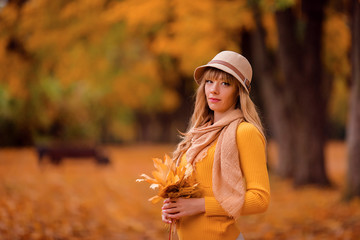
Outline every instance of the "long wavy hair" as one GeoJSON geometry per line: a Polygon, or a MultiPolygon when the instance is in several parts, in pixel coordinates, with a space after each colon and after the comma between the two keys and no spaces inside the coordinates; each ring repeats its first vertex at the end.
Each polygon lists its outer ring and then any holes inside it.
{"type": "Polygon", "coordinates": [[[244,120],[254,125],[260,132],[265,138],[264,130],[259,116],[255,105],[250,98],[249,94],[245,90],[244,88],[235,77],[221,70],[215,68],[209,67],[205,71],[201,79],[200,84],[195,95],[195,105],[193,113],[189,123],[188,129],[185,133],[181,133],[181,140],[177,146],[176,150],[173,153],[173,159],[178,163],[182,155],[188,150],[191,145],[191,138],[189,134],[188,134],[191,129],[199,127],[210,121],[213,122],[214,117],[214,113],[208,106],[206,97],[205,92],[205,80],[221,80],[236,85],[239,93],[236,104],[236,108],[242,110],[244,116],[244,120]]]}

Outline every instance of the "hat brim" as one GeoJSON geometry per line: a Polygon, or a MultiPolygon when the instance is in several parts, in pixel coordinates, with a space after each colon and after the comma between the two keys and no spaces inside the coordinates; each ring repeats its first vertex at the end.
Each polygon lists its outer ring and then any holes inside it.
{"type": "Polygon", "coordinates": [[[194,72],[194,79],[200,86],[201,80],[201,79],[206,69],[206,68],[210,67],[218,69],[223,71],[231,75],[237,79],[246,91],[248,93],[249,93],[249,89],[248,91],[247,87],[239,76],[231,69],[221,64],[211,63],[212,64],[208,64],[197,67],[194,72]]]}

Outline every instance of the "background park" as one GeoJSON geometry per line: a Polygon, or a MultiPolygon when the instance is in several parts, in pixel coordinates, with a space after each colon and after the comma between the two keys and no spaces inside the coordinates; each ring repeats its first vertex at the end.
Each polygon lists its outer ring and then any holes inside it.
{"type": "Polygon", "coordinates": [[[266,213],[241,217],[238,223],[247,240],[310,240],[315,239],[360,240],[360,0],[201,0],[0,0],[0,239],[167,239],[168,231],[160,216],[161,204],[152,204],[146,200],[156,193],[146,184],[134,182],[143,173],[149,174],[153,170],[152,159],[173,151],[179,138],[179,131],[185,131],[191,113],[196,85],[192,76],[194,68],[206,63],[221,50],[232,50],[244,54],[254,66],[251,96],[258,108],[264,123],[268,139],[267,152],[271,186],[271,203],[266,213]],[[56,146],[83,148],[82,158],[68,157],[54,164],[49,156],[39,161],[40,148],[56,146]],[[84,149],[101,149],[101,154],[110,159],[110,164],[98,160],[96,153],[84,149]]]}

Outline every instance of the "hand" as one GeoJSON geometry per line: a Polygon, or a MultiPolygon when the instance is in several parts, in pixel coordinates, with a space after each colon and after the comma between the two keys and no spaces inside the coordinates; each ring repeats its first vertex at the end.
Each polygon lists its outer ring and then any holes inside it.
{"type": "Polygon", "coordinates": [[[167,223],[171,223],[173,219],[178,219],[185,216],[189,216],[194,215],[205,212],[205,199],[203,198],[185,198],[171,199],[167,198],[169,199],[165,199],[162,209],[162,220],[167,223]]]}

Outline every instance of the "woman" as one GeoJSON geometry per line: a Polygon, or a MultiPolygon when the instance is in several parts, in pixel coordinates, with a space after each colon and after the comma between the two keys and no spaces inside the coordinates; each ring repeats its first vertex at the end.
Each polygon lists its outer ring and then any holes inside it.
{"type": "Polygon", "coordinates": [[[191,119],[189,130],[185,133],[174,154],[174,158],[177,162],[184,161],[192,163],[195,168],[195,176],[203,193],[203,198],[193,198],[165,199],[162,210],[162,220],[167,223],[177,220],[177,231],[179,238],[187,240],[196,239],[216,240],[233,239],[243,239],[236,225],[235,220],[238,216],[264,212],[268,206],[270,198],[270,188],[266,164],[265,147],[266,143],[261,122],[254,105],[249,96],[252,68],[246,58],[239,54],[231,51],[224,51],[217,54],[208,64],[195,68],[194,77],[199,86],[197,91],[194,112],[191,119]]]}

